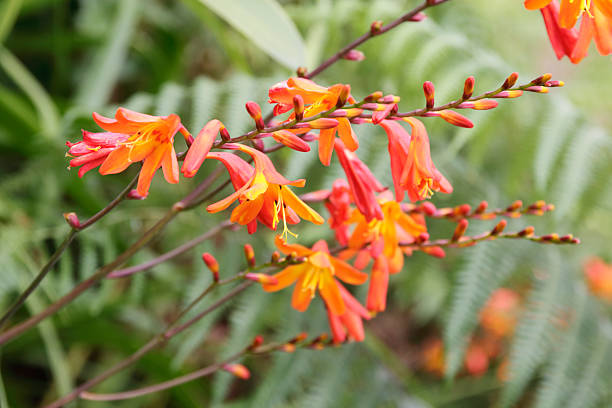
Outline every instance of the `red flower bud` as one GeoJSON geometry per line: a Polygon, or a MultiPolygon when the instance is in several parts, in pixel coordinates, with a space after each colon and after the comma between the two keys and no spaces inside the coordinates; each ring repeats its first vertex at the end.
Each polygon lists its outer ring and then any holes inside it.
{"type": "Polygon", "coordinates": [[[231,139],[230,135],[228,131],[225,127],[222,126],[220,129],[220,133],[222,140],[226,141],[230,141],[231,139]]]}
{"type": "Polygon", "coordinates": [[[560,81],[554,80],[556,81],[547,81],[545,84],[546,87],[562,87],[565,85],[564,82],[565,81],[560,81]]]}
{"type": "Polygon", "coordinates": [[[303,118],[304,114],[304,101],[302,96],[300,95],[296,95],[294,97],[293,95],[293,100],[295,119],[300,122],[303,118]]]}
{"type": "Polygon", "coordinates": [[[534,85],[543,85],[547,82],[552,78],[552,74],[548,73],[547,73],[538,77],[531,81],[531,84],[534,85]]]}
{"type": "Polygon", "coordinates": [[[241,379],[246,380],[250,378],[250,373],[249,371],[244,365],[240,364],[223,364],[222,369],[228,372],[241,379]]]}
{"type": "Polygon", "coordinates": [[[501,234],[507,225],[507,221],[505,220],[501,220],[492,230],[489,235],[496,236],[500,234],[501,234]]]}
{"type": "Polygon", "coordinates": [[[72,229],[79,229],[80,227],[80,222],[77,215],[73,212],[69,212],[71,213],[64,213],[63,215],[65,219],[72,229]]]}
{"type": "Polygon", "coordinates": [[[379,20],[372,22],[370,29],[370,33],[373,35],[375,35],[379,33],[382,27],[383,23],[383,22],[379,20]]]}
{"type": "Polygon", "coordinates": [[[302,152],[307,152],[311,150],[309,145],[303,139],[291,132],[287,130],[280,130],[271,134],[274,140],[294,150],[302,152]]]}
{"type": "Polygon", "coordinates": [[[218,282],[219,280],[219,265],[217,261],[214,256],[209,253],[203,253],[202,256],[203,261],[212,273],[214,282],[218,282]]]}
{"type": "Polygon", "coordinates": [[[475,83],[475,79],[472,75],[465,80],[464,86],[464,90],[463,94],[462,99],[466,100],[470,98],[473,94],[475,83]]]}
{"type": "Polygon", "coordinates": [[[244,275],[245,279],[251,280],[257,282],[261,284],[270,285],[274,285],[278,283],[277,279],[275,277],[268,275],[260,273],[248,273],[244,275]]]}
{"type": "Polygon", "coordinates": [[[508,89],[513,87],[518,79],[519,75],[517,72],[512,72],[514,73],[510,74],[502,85],[501,88],[504,90],[508,89]]]}
{"type": "Polygon", "coordinates": [[[485,99],[481,100],[472,102],[464,102],[457,106],[459,108],[467,108],[477,110],[487,110],[495,108],[498,106],[498,102],[493,100],[485,99]]]}
{"type": "Polygon", "coordinates": [[[434,99],[435,89],[433,83],[429,81],[425,81],[423,85],[423,89],[426,101],[426,108],[429,109],[433,108],[435,103],[434,99]]]}
{"type": "Polygon", "coordinates": [[[383,93],[381,91],[377,91],[372,93],[365,98],[364,99],[365,102],[374,102],[383,97],[383,93]]]}
{"type": "Polygon", "coordinates": [[[466,117],[454,111],[450,110],[443,110],[439,112],[441,118],[451,124],[459,127],[468,128],[473,128],[474,124],[466,117]]]}
{"type": "Polygon", "coordinates": [[[460,239],[465,233],[467,229],[469,224],[467,219],[461,219],[458,223],[453,235],[451,239],[452,242],[458,242],[460,239]]]}
{"type": "Polygon", "coordinates": [[[250,244],[245,244],[244,247],[244,251],[245,257],[249,266],[250,267],[254,267],[256,263],[255,256],[253,248],[250,244]]]}
{"type": "Polygon", "coordinates": [[[549,92],[548,88],[547,88],[543,86],[531,86],[529,87],[524,89],[525,91],[539,93],[547,93],[549,92]]]}
{"type": "Polygon", "coordinates": [[[364,53],[355,49],[351,49],[341,57],[344,59],[354,61],[361,61],[365,59],[365,57],[364,53]]]}
{"type": "Polygon", "coordinates": [[[475,211],[476,214],[481,214],[485,212],[488,207],[488,202],[486,201],[481,201],[481,202],[478,206],[475,211]]]}
{"type": "Polygon", "coordinates": [[[260,106],[256,103],[252,101],[250,101],[245,104],[245,107],[248,113],[253,119],[255,122],[257,130],[261,130],[265,127],[262,115],[260,106]]]}
{"type": "Polygon", "coordinates": [[[503,91],[491,96],[493,98],[514,98],[519,97],[523,94],[523,90],[511,90],[507,91],[503,91]]]}

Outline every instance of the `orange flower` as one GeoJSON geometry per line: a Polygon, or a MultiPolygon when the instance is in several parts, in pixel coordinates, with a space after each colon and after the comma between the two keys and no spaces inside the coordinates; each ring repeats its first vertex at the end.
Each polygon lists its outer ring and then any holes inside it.
{"type": "MultiPolygon", "coordinates": [[[[400,156],[394,160],[402,160],[404,163],[399,183],[400,187],[407,191],[410,200],[413,202],[430,198],[434,192],[452,193],[453,189],[451,185],[447,180],[436,168],[431,158],[429,140],[426,130],[423,124],[417,119],[408,117],[404,120],[409,123],[412,129],[411,138],[407,152],[401,149],[397,149],[391,152],[391,156],[396,155],[400,156]]],[[[405,147],[406,142],[397,144],[405,147]]],[[[396,137],[406,137],[397,134],[396,137]]]]}
{"type": "MultiPolygon", "coordinates": [[[[293,98],[299,95],[307,106],[303,112],[306,117],[313,116],[337,106],[339,102],[347,102],[354,103],[355,101],[350,94],[350,85],[337,84],[327,88],[323,87],[308,79],[293,77],[285,81],[272,86],[269,90],[269,103],[276,103],[274,110],[275,115],[289,111],[294,107],[293,98]]],[[[350,121],[345,117],[337,119],[337,126],[326,129],[321,129],[319,136],[319,156],[321,163],[327,166],[330,164],[336,132],[349,150],[354,151],[358,148],[358,142],[355,134],[350,125],[350,121]]],[[[360,114],[360,110],[356,109],[348,114],[360,114]]],[[[289,119],[293,119],[293,113],[289,119]]]]}
{"type": "Polygon", "coordinates": [[[322,240],[314,244],[312,249],[296,244],[288,244],[278,235],[274,241],[278,249],[286,255],[294,253],[299,257],[305,257],[305,262],[289,266],[273,276],[277,281],[273,284],[263,284],[263,289],[269,292],[281,290],[296,282],[292,300],[292,306],[299,311],[306,311],[317,289],[332,314],[339,317],[346,313],[347,307],[335,278],[350,284],[359,285],[367,281],[367,274],[359,271],[347,263],[330,255],[326,242],[322,240]]]}
{"type": "Polygon", "coordinates": [[[563,55],[568,55],[573,63],[577,63],[586,55],[589,44],[594,39],[598,50],[601,55],[608,55],[612,53],[612,0],[561,0],[560,9],[556,0],[525,0],[525,7],[532,10],[541,9],[552,45],[560,59],[563,55]],[[565,30],[571,30],[576,24],[580,17],[582,17],[580,31],[576,39],[572,37],[576,35],[565,30]],[[567,53],[567,47],[573,44],[571,53],[567,53]]]}
{"type": "Polygon", "coordinates": [[[347,149],[341,140],[335,140],[335,149],[338,155],[339,161],[344,170],[356,205],[369,221],[374,218],[382,219],[382,215],[380,207],[374,192],[380,192],[385,189],[375,177],[367,166],[358,158],[356,154],[347,149]]]}
{"type": "Polygon", "coordinates": [[[83,140],[76,143],[66,142],[66,144],[69,148],[67,156],[75,157],[68,163],[72,167],[79,167],[78,176],[81,177],[90,170],[101,165],[105,161],[109,154],[115,150],[130,137],[128,135],[106,132],[95,133],[82,130],[83,140]]]}
{"type": "Polygon", "coordinates": [[[327,312],[330,328],[332,332],[334,343],[343,343],[348,337],[356,341],[363,341],[365,336],[362,319],[369,320],[370,316],[367,310],[338,282],[334,279],[340,291],[340,294],[346,306],[346,310],[344,314],[340,315],[334,315],[328,306],[327,312]]]}
{"type": "MultiPolygon", "coordinates": [[[[178,164],[173,145],[174,136],[178,130],[187,137],[191,137],[176,114],[161,117],[148,115],[136,112],[120,107],[116,112],[114,119],[107,118],[94,112],[93,119],[98,125],[109,133],[101,133],[93,134],[84,132],[84,144],[96,145],[92,150],[98,149],[97,154],[83,155],[80,159],[71,161],[71,166],[83,165],[80,175],[92,168],[101,165],[99,171],[102,175],[120,173],[134,162],[143,161],[143,165],[139,177],[137,191],[140,196],[146,196],[155,171],[161,166],[166,180],[170,183],[178,183],[178,164]]],[[[75,146],[71,146],[71,154],[78,154],[75,146]]]]}
{"type": "Polygon", "coordinates": [[[519,312],[520,302],[520,297],[515,291],[505,288],[500,288],[493,293],[480,313],[480,319],[482,327],[493,335],[499,338],[505,337],[511,334],[515,328],[519,312]]]}
{"type": "Polygon", "coordinates": [[[269,158],[261,152],[252,148],[242,145],[228,143],[223,147],[239,150],[250,155],[254,160],[254,169],[243,160],[233,154],[223,153],[209,153],[207,157],[217,159],[223,162],[227,168],[236,192],[216,203],[209,205],[207,209],[211,214],[224,210],[238,199],[240,203],[232,212],[230,220],[248,226],[250,234],[256,231],[256,218],[274,231],[277,227],[278,223],[282,219],[284,227],[283,233],[284,237],[288,233],[287,222],[294,224],[300,221],[300,217],[316,224],[321,224],[325,221],[319,214],[308,206],[290,190],[289,185],[303,187],[305,183],[304,179],[290,181],[277,172],[269,158]]]}
{"type": "Polygon", "coordinates": [[[594,257],[587,261],[584,266],[584,272],[587,283],[590,290],[593,294],[603,300],[612,301],[612,265],[606,264],[601,258],[594,257]]]}
{"type": "Polygon", "coordinates": [[[370,285],[366,305],[367,309],[372,312],[380,312],[385,310],[389,275],[397,273],[402,269],[404,260],[403,255],[412,253],[411,249],[402,247],[399,243],[411,243],[419,235],[427,231],[422,217],[413,216],[403,213],[399,204],[383,194],[379,200],[383,215],[382,220],[376,219],[369,221],[356,209],[347,223],[357,223],[348,242],[349,250],[345,255],[350,255],[356,251],[359,255],[354,265],[359,268],[365,267],[371,258],[375,258],[371,274],[370,285]]]}

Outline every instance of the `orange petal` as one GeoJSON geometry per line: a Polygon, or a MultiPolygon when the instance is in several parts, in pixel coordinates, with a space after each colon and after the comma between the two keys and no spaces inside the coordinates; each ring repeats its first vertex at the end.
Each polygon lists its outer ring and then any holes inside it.
{"type": "Polygon", "coordinates": [[[338,118],[338,135],[345,145],[350,151],[355,151],[359,147],[359,143],[353,130],[348,119],[344,118],[338,118]]]}
{"type": "Polygon", "coordinates": [[[310,266],[304,263],[305,264],[292,265],[287,267],[273,276],[276,280],[276,284],[263,284],[262,286],[265,291],[270,292],[274,292],[285,288],[295,282],[299,277],[304,275],[306,271],[310,266]]]}
{"type": "Polygon", "coordinates": [[[278,249],[283,253],[288,255],[294,252],[299,256],[306,256],[310,255],[313,251],[301,245],[297,244],[287,244],[279,234],[275,238],[275,244],[278,249]]]}
{"type": "Polygon", "coordinates": [[[156,149],[144,160],[142,168],[139,176],[137,188],[138,193],[143,196],[147,196],[150,185],[153,177],[157,169],[160,167],[163,156],[167,150],[163,147],[165,146],[161,146],[156,149]]]}
{"type": "Polygon", "coordinates": [[[284,203],[294,211],[297,215],[303,219],[311,222],[315,224],[320,225],[324,223],[324,218],[306,204],[298,197],[292,192],[290,188],[286,186],[282,187],[278,186],[280,187],[280,193],[282,196],[284,203]]]}
{"type": "Polygon", "coordinates": [[[264,202],[264,198],[262,194],[254,200],[249,200],[245,201],[236,207],[232,212],[230,219],[231,222],[236,222],[242,225],[246,225],[256,218],[260,211],[264,202]]]}
{"type": "Polygon", "coordinates": [[[307,309],[312,298],[313,297],[310,290],[309,290],[303,286],[304,276],[301,276],[297,282],[293,292],[292,299],[292,306],[297,310],[303,312],[307,309]]]}
{"type": "Polygon", "coordinates": [[[92,116],[95,122],[103,129],[109,132],[119,133],[126,134],[131,134],[136,133],[140,129],[141,125],[120,123],[115,119],[108,118],[101,115],[93,111],[92,116]]]}
{"type": "Polygon", "coordinates": [[[335,273],[336,277],[345,282],[350,284],[357,285],[363,284],[368,278],[367,274],[360,271],[353,267],[349,264],[343,261],[333,257],[331,257],[331,261],[334,268],[335,273]]]}
{"type": "Polygon", "coordinates": [[[334,144],[335,135],[337,128],[333,128],[331,129],[322,129],[319,134],[318,146],[319,158],[322,164],[326,166],[330,165],[331,158],[333,150],[334,144]]]}
{"type": "Polygon", "coordinates": [[[582,5],[582,0],[562,0],[560,8],[560,26],[567,29],[571,28],[576,24],[577,20],[581,13],[582,5]]]}
{"type": "Polygon", "coordinates": [[[208,122],[199,133],[188,151],[181,169],[181,171],[185,177],[193,177],[201,166],[212,146],[220,129],[223,125],[220,121],[215,119],[208,122]]]}
{"type": "Polygon", "coordinates": [[[524,4],[525,8],[526,8],[530,10],[535,10],[543,8],[551,2],[551,0],[525,0],[524,4]]]}
{"type": "Polygon", "coordinates": [[[339,316],[345,313],[346,307],[340,293],[338,286],[330,273],[325,273],[319,278],[323,281],[319,283],[319,289],[321,296],[324,300],[332,314],[339,316]]]}
{"type": "Polygon", "coordinates": [[[175,184],[179,182],[179,174],[178,163],[175,150],[173,146],[174,145],[170,145],[165,154],[162,160],[162,167],[163,173],[165,178],[168,183],[175,184]]]}
{"type": "Polygon", "coordinates": [[[102,164],[99,170],[100,174],[104,175],[120,173],[133,163],[128,158],[130,154],[130,149],[125,146],[121,146],[109,154],[105,161],[102,164]]]}

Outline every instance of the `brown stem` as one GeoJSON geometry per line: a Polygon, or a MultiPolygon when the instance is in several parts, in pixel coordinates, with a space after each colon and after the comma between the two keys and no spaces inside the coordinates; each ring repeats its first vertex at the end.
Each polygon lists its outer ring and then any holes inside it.
{"type": "Polygon", "coordinates": [[[245,355],[248,351],[244,350],[237,353],[221,362],[217,363],[211,365],[191,373],[160,383],[132,390],[117,393],[101,394],[83,392],[78,396],[83,399],[97,401],[112,401],[129,399],[152,393],[157,392],[183,384],[205,376],[210,375],[221,369],[224,365],[236,360],[245,355]]]}
{"type": "Polygon", "coordinates": [[[383,34],[389,31],[403,23],[409,21],[419,13],[430,7],[439,5],[444,3],[449,0],[438,0],[436,1],[426,0],[417,7],[388,24],[383,26],[378,30],[370,30],[346,46],[322,63],[316,68],[303,76],[306,78],[311,79],[325,70],[335,63],[347,53],[375,36],[383,34]]]}
{"type": "Polygon", "coordinates": [[[209,239],[225,229],[233,225],[230,221],[225,221],[203,234],[164,254],[144,263],[130,267],[116,270],[108,275],[107,278],[121,278],[133,275],[134,274],[151,268],[177,256],[189,250],[199,244],[209,239]]]}

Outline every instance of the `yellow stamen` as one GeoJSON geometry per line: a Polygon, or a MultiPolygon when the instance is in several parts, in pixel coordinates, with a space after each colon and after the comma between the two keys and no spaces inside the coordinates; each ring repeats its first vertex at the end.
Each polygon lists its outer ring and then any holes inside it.
{"type": "Polygon", "coordinates": [[[288,235],[292,235],[294,238],[298,238],[298,234],[296,234],[290,231],[287,225],[286,218],[285,206],[282,195],[282,185],[278,185],[278,195],[276,201],[275,199],[275,204],[273,220],[273,228],[276,229],[277,225],[280,220],[278,214],[281,213],[283,222],[283,230],[280,237],[287,241],[288,235]]]}

